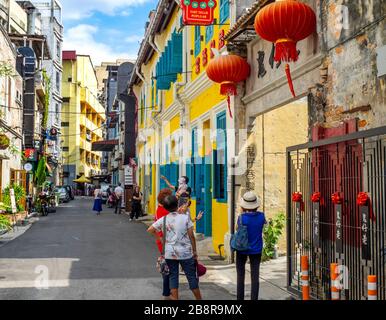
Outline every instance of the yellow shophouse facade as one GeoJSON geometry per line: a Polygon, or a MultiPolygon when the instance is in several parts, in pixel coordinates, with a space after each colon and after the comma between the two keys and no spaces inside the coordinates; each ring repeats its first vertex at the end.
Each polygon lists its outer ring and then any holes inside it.
{"type": "Polygon", "coordinates": [[[177,185],[179,176],[189,177],[189,185],[192,189],[192,199],[191,214],[193,218],[201,211],[205,211],[202,220],[196,223],[196,232],[212,238],[214,250],[224,256],[224,244],[229,233],[229,219],[228,160],[231,156],[231,152],[228,129],[232,129],[233,124],[227,113],[226,97],[220,95],[220,87],[208,79],[205,70],[210,60],[214,58],[211,48],[221,51],[226,50],[223,38],[229,29],[230,19],[230,2],[219,0],[215,12],[215,23],[210,26],[183,26],[182,21],[182,11],[175,1],[160,0],[155,11],[151,12],[149,21],[139,53],[134,75],[131,79],[130,84],[137,98],[139,131],[137,145],[139,168],[138,183],[144,192],[146,212],[154,215],[157,207],[157,193],[166,186],[160,175],[165,176],[172,184],[177,185]]]}
{"type": "Polygon", "coordinates": [[[63,51],[63,84],[62,88],[63,98],[62,129],[63,138],[64,176],[64,184],[73,185],[73,180],[83,175],[90,177],[101,173],[101,152],[96,152],[92,151],[92,143],[103,139],[103,134],[105,118],[105,110],[97,98],[97,80],[94,68],[90,56],[84,55],[77,55],[75,51],[63,51]]]}

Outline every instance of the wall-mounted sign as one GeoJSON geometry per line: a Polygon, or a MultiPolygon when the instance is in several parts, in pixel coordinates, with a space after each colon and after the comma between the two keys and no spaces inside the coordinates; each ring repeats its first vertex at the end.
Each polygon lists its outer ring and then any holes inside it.
{"type": "Polygon", "coordinates": [[[209,25],[213,24],[214,20],[214,11],[217,5],[216,0],[181,0],[181,2],[183,13],[183,23],[186,25],[209,25]]]}
{"type": "Polygon", "coordinates": [[[30,161],[34,161],[36,160],[35,155],[36,155],[35,150],[36,149],[30,148],[29,149],[25,149],[24,151],[24,155],[26,159],[26,160],[30,161]]]}
{"type": "Polygon", "coordinates": [[[30,163],[26,163],[24,166],[24,170],[28,172],[32,171],[33,167],[34,166],[30,163]]]}
{"type": "Polygon", "coordinates": [[[371,243],[370,240],[371,240],[370,225],[369,206],[360,206],[361,222],[361,232],[362,254],[362,259],[367,260],[371,260],[371,243]]]}
{"type": "Polygon", "coordinates": [[[342,209],[342,205],[340,204],[336,204],[335,207],[335,216],[336,224],[335,231],[336,253],[340,254],[343,253],[343,224],[342,209]]]}
{"type": "Polygon", "coordinates": [[[10,196],[11,204],[12,212],[13,214],[17,213],[17,209],[15,197],[14,189],[10,189],[10,196]]]}
{"type": "Polygon", "coordinates": [[[134,183],[134,171],[132,166],[128,165],[126,165],[125,168],[125,186],[132,186],[134,183]]]}
{"type": "Polygon", "coordinates": [[[34,140],[34,148],[36,149],[40,149],[40,144],[41,146],[40,140],[34,140]]]}

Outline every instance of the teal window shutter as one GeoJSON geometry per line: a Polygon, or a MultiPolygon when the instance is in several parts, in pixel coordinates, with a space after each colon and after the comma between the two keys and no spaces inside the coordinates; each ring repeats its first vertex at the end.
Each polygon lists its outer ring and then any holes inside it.
{"type": "MultiPolygon", "coordinates": [[[[177,80],[177,75],[182,72],[183,68],[183,35],[175,32],[172,35],[172,39],[168,41],[164,51],[156,67],[157,73],[157,90],[170,90],[171,84],[177,80]]],[[[157,93],[157,105],[158,103],[158,91],[157,93]]]]}
{"type": "Polygon", "coordinates": [[[220,23],[224,23],[228,20],[229,16],[229,8],[230,10],[229,4],[229,0],[220,0],[220,23]]]}
{"type": "Polygon", "coordinates": [[[214,26],[212,25],[210,25],[206,27],[206,33],[205,37],[206,43],[207,45],[212,38],[213,38],[214,32],[214,26]]]}
{"type": "Polygon", "coordinates": [[[198,56],[200,54],[201,50],[201,30],[200,26],[195,26],[195,56],[198,56]]]}
{"type": "Polygon", "coordinates": [[[215,198],[222,201],[227,201],[227,147],[226,124],[226,113],[222,111],[217,117],[217,133],[216,142],[217,148],[214,152],[214,164],[215,168],[214,172],[215,192],[215,198]]]}
{"type": "Polygon", "coordinates": [[[172,50],[173,54],[172,71],[176,73],[181,73],[183,68],[183,34],[173,33],[172,38],[172,50]]]}

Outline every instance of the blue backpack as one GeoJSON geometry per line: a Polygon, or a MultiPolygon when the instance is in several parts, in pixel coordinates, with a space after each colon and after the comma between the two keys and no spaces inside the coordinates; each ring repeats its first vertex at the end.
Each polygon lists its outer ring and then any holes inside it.
{"type": "Polygon", "coordinates": [[[230,244],[232,249],[238,251],[245,251],[249,250],[250,246],[249,247],[248,231],[247,226],[244,226],[242,222],[242,216],[240,216],[238,230],[234,235],[232,235],[230,244]]]}

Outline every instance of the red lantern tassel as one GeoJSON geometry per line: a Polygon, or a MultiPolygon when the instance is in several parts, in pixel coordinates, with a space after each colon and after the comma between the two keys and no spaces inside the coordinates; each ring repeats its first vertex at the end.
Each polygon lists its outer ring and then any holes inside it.
{"type": "Polygon", "coordinates": [[[369,216],[370,220],[374,221],[374,222],[376,221],[376,217],[373,210],[373,207],[371,199],[370,198],[368,203],[369,207],[369,216]]]}
{"type": "Polygon", "coordinates": [[[292,93],[293,97],[297,97],[296,96],[294,89],[291,73],[289,64],[286,64],[285,69],[285,73],[286,71],[287,78],[291,93],[292,93]]]}
{"type": "Polygon", "coordinates": [[[237,86],[232,82],[224,82],[226,83],[222,83],[220,89],[220,94],[223,95],[232,96],[237,95],[237,86]]]}
{"type": "Polygon", "coordinates": [[[233,117],[231,109],[231,104],[230,97],[228,94],[227,99],[228,107],[230,118],[233,119],[233,117]]]}
{"type": "Polygon", "coordinates": [[[285,39],[276,42],[275,54],[275,58],[274,58],[276,62],[282,61],[287,62],[296,62],[298,59],[298,54],[296,46],[296,43],[291,40],[285,39]]]}
{"type": "Polygon", "coordinates": [[[228,108],[231,120],[233,117],[231,109],[231,105],[230,96],[234,96],[237,95],[237,87],[235,83],[231,82],[226,82],[221,84],[220,91],[221,95],[226,95],[227,97],[228,108]]]}

